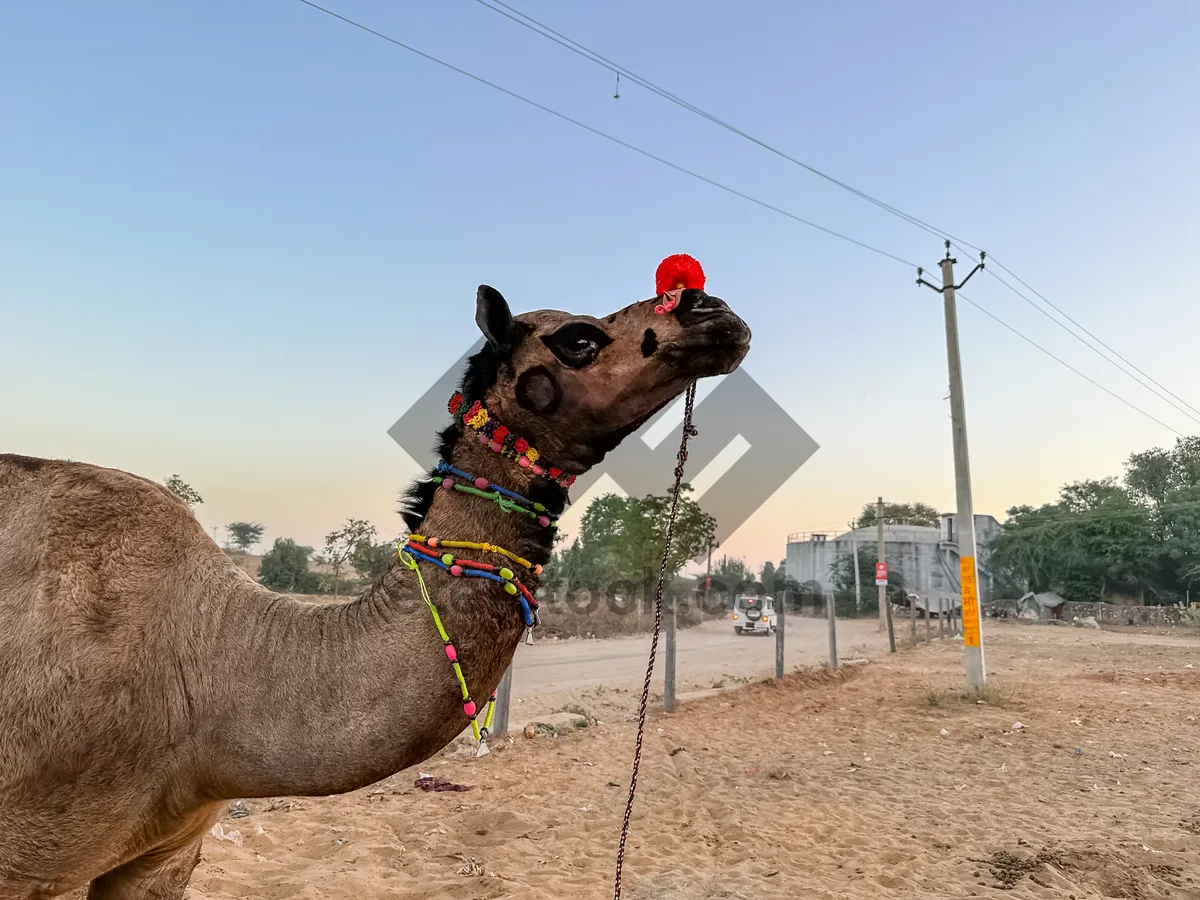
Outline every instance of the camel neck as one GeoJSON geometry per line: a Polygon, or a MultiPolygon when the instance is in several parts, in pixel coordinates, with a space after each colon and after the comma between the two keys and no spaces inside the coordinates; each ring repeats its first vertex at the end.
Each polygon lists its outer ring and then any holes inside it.
{"type": "MultiPolygon", "coordinates": [[[[469,726],[458,683],[415,574],[398,561],[360,598],[334,606],[299,603],[244,583],[234,589],[213,627],[219,628],[215,643],[223,648],[225,690],[216,692],[214,708],[205,712],[218,750],[216,790],[223,796],[323,795],[357,789],[427,759],[469,726]]],[[[422,576],[455,648],[470,694],[480,703],[490,696],[509,664],[526,627],[518,601],[491,580],[455,577],[432,565],[422,567],[422,576]]],[[[420,527],[423,535],[502,546],[538,565],[549,560],[552,530],[484,499],[454,491],[438,490],[420,527]]],[[[504,459],[454,454],[454,465],[504,485],[504,459]]],[[[455,554],[496,563],[486,552],[455,550],[455,554]]],[[[537,574],[522,574],[530,590],[537,591],[537,574]]]]}

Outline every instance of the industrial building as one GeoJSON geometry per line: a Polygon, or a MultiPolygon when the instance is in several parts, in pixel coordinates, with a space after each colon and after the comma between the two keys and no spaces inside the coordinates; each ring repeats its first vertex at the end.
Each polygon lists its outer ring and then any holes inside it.
{"type": "MultiPolygon", "coordinates": [[[[919,594],[918,607],[929,601],[936,610],[939,598],[946,608],[960,608],[959,555],[953,515],[942,515],[940,528],[911,524],[900,521],[884,523],[885,560],[890,571],[901,573],[905,590],[919,594]]],[[[789,535],[786,553],[786,569],[788,574],[813,594],[822,597],[836,589],[831,580],[831,568],[840,557],[852,557],[854,546],[871,548],[873,557],[878,538],[877,525],[836,534],[807,532],[789,535]]],[[[992,515],[975,515],[979,598],[982,605],[993,599],[993,580],[987,565],[987,544],[1003,528],[992,515]]],[[[864,594],[876,591],[873,569],[860,572],[864,594]]]]}

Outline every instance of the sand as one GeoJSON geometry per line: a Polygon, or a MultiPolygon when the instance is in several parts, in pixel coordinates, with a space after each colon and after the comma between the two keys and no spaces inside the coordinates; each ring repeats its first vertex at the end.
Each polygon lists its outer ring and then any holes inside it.
{"type": "MultiPolygon", "coordinates": [[[[960,697],[962,648],[953,639],[922,646],[829,676],[819,669],[799,672],[778,683],[754,683],[651,716],[626,866],[625,896],[633,900],[928,897],[1095,898],[1200,898],[1200,667],[1200,638],[988,623],[989,703],[977,704],[960,697]]],[[[592,693],[581,701],[601,723],[562,737],[515,738],[482,760],[439,757],[418,768],[474,788],[463,793],[424,793],[413,786],[418,770],[402,772],[380,785],[335,798],[249,802],[250,816],[223,819],[222,828],[241,832],[243,846],[209,837],[187,896],[193,900],[316,898],[427,900],[482,898],[611,898],[613,865],[633,746],[632,694],[592,693]]]]}

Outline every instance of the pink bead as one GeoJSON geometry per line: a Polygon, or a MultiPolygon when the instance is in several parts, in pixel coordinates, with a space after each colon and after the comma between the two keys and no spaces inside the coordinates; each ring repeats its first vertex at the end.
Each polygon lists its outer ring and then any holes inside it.
{"type": "Polygon", "coordinates": [[[441,487],[446,490],[452,490],[454,486],[453,479],[449,477],[445,477],[441,483],[441,487]]]}
{"type": "Polygon", "coordinates": [[[487,435],[480,433],[479,438],[479,442],[486,445],[490,443],[490,439],[487,435]]]}
{"type": "Polygon", "coordinates": [[[503,443],[494,441],[490,445],[490,449],[494,452],[500,453],[503,448],[503,443]]]}
{"type": "Polygon", "coordinates": [[[550,525],[550,521],[549,517],[542,515],[538,520],[539,524],[545,527],[550,525]]]}
{"type": "Polygon", "coordinates": [[[457,660],[457,655],[455,647],[451,644],[446,644],[445,649],[446,655],[449,661],[453,662],[457,660]]]}
{"type": "Polygon", "coordinates": [[[486,489],[489,485],[488,479],[481,477],[477,477],[474,481],[475,486],[480,489],[486,489]]]}
{"type": "Polygon", "coordinates": [[[531,464],[528,458],[524,455],[518,458],[518,464],[523,468],[528,468],[531,464]]]}
{"type": "Polygon", "coordinates": [[[454,576],[461,576],[463,572],[462,566],[455,564],[450,567],[449,572],[454,576]]]}
{"type": "Polygon", "coordinates": [[[476,712],[476,704],[472,701],[469,700],[463,704],[464,711],[468,717],[473,717],[476,712]]]}
{"type": "Polygon", "coordinates": [[[531,468],[535,475],[542,475],[545,470],[540,464],[534,463],[531,468]]]}

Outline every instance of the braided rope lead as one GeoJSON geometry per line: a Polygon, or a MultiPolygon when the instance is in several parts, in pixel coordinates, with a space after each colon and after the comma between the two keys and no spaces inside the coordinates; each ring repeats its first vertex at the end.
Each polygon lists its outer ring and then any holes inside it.
{"type": "Polygon", "coordinates": [[[622,825],[617,854],[614,890],[614,900],[621,900],[623,864],[636,791],[647,712],[648,702],[662,622],[664,585],[685,464],[688,456],[687,446],[689,439],[698,433],[692,424],[693,408],[697,382],[693,381],[688,388],[686,394],[681,443],[674,472],[675,478],[669,517],[656,591],[654,625],[646,675],[640,699],[638,725],[628,798],[622,825]]]}

